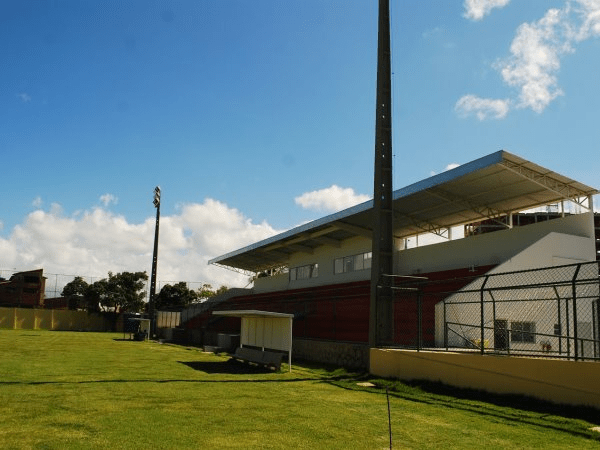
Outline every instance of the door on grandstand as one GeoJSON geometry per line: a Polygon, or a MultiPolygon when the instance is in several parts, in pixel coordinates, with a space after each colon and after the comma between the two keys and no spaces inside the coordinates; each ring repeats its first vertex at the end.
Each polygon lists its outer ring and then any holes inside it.
{"type": "Polygon", "coordinates": [[[498,319],[494,321],[494,350],[507,350],[509,346],[508,323],[508,321],[503,319],[498,319]]]}

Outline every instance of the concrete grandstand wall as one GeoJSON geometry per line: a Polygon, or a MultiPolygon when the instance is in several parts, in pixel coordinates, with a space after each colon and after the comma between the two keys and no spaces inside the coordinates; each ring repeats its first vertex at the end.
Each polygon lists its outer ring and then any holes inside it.
{"type": "MultiPolygon", "coordinates": [[[[592,213],[585,213],[510,229],[440,243],[432,245],[404,250],[399,253],[395,270],[396,274],[410,274],[441,271],[462,267],[503,264],[546,236],[551,233],[558,233],[582,238],[577,245],[576,252],[567,248],[566,255],[573,258],[577,257],[579,261],[595,261],[595,233],[592,213]]],[[[530,253],[527,259],[520,262],[524,265],[530,264],[529,268],[555,264],[541,254],[530,253]]],[[[517,270],[508,267],[506,270],[517,270]]]]}

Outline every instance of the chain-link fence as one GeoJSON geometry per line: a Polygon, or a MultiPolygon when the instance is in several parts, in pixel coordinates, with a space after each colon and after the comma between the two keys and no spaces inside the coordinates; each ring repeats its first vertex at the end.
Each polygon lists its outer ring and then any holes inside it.
{"type": "Polygon", "coordinates": [[[504,354],[565,358],[579,360],[600,360],[600,315],[599,262],[592,262],[505,273],[489,274],[478,277],[429,282],[415,281],[402,284],[395,300],[395,345],[409,348],[504,354]]]}

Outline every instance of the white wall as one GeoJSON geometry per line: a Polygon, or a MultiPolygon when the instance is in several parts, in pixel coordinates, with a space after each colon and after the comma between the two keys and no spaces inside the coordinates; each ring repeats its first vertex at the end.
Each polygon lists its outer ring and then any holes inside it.
{"type": "MultiPolygon", "coordinates": [[[[408,274],[423,273],[475,266],[495,265],[508,261],[545,236],[553,232],[566,234],[586,238],[577,245],[576,254],[567,248],[563,249],[568,258],[575,258],[579,261],[595,260],[595,241],[593,219],[592,213],[586,213],[525,226],[455,240],[433,245],[405,250],[398,255],[396,270],[396,274],[408,274]]],[[[535,267],[540,267],[544,264],[536,264],[539,257],[535,252],[527,256],[528,260],[520,257],[519,264],[535,264],[535,267]]],[[[551,261],[546,265],[553,265],[551,261]]]]}
{"type": "Polygon", "coordinates": [[[572,264],[582,262],[595,261],[595,239],[591,239],[586,237],[574,236],[561,233],[551,232],[522,251],[513,256],[492,270],[491,273],[497,273],[531,269],[551,266],[572,264]]]}
{"type": "Polygon", "coordinates": [[[298,252],[293,254],[287,262],[289,267],[296,267],[311,264],[319,264],[319,274],[317,278],[289,281],[289,274],[285,273],[270,277],[264,277],[256,280],[254,286],[254,292],[270,292],[288,289],[295,289],[364,280],[370,279],[370,269],[334,275],[334,262],[336,258],[363,253],[371,251],[371,240],[363,237],[356,237],[344,241],[340,247],[324,245],[315,249],[313,253],[298,252]]]}
{"type": "MultiPolygon", "coordinates": [[[[595,260],[595,240],[592,213],[586,213],[511,229],[399,251],[395,256],[395,274],[412,274],[448,270],[472,266],[497,265],[510,261],[511,267],[525,268],[556,264],[560,261],[576,262],[580,261],[595,260]],[[562,238],[548,243],[546,248],[542,245],[531,252],[521,254],[524,250],[550,233],[561,233],[581,238],[567,241],[562,238]]],[[[371,240],[363,237],[356,237],[343,242],[340,247],[324,245],[315,249],[312,254],[300,252],[294,253],[287,262],[290,267],[319,263],[319,277],[310,279],[290,281],[287,273],[271,277],[257,278],[254,287],[255,292],[268,292],[350,282],[370,279],[370,269],[334,275],[334,259],[371,251],[371,240]]],[[[502,271],[519,270],[512,268],[506,268],[502,271]]]]}
{"type": "Polygon", "coordinates": [[[241,344],[277,350],[289,351],[292,345],[291,338],[291,321],[289,318],[269,317],[242,317],[241,324],[241,344]]]}

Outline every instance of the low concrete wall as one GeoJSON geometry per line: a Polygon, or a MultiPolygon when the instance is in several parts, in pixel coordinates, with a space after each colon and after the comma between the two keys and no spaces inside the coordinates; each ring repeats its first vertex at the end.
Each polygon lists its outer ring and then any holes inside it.
{"type": "Polygon", "coordinates": [[[293,338],[292,351],[293,359],[297,358],[309,361],[324,363],[352,369],[364,369],[368,368],[368,364],[369,348],[367,344],[306,339],[293,338]]]}
{"type": "Polygon", "coordinates": [[[370,372],[374,375],[409,380],[418,379],[436,381],[459,387],[477,389],[495,393],[521,394],[561,404],[584,405],[600,408],[600,363],[558,360],[508,357],[474,354],[465,354],[387,349],[370,349],[370,372]]]}

